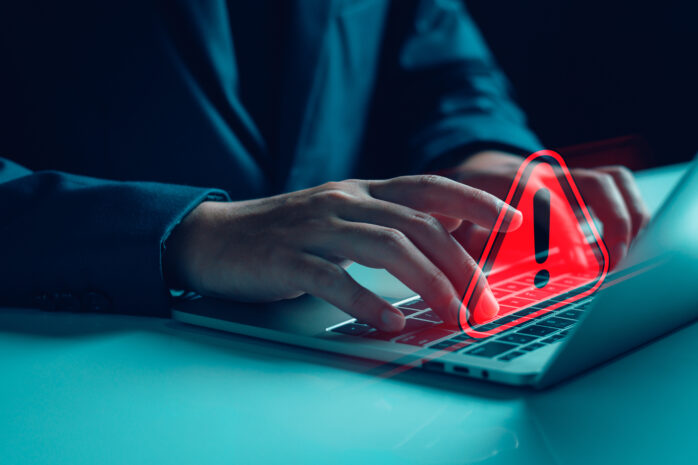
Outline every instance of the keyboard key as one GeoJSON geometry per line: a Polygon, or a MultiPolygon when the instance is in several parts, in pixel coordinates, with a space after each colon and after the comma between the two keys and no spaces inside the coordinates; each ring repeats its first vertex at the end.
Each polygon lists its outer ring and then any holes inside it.
{"type": "Polygon", "coordinates": [[[498,358],[500,359],[497,360],[505,361],[509,361],[525,354],[527,352],[517,351],[512,351],[498,358]]]}
{"type": "Polygon", "coordinates": [[[498,338],[497,341],[499,341],[517,344],[525,344],[534,341],[536,337],[519,334],[511,334],[506,336],[498,338]]]}
{"type": "Polygon", "coordinates": [[[453,339],[449,339],[429,346],[431,349],[440,350],[445,350],[450,352],[462,349],[471,345],[479,341],[477,341],[472,339],[464,341],[454,341],[453,339]]]}
{"type": "Polygon", "coordinates": [[[566,336],[558,334],[557,334],[555,335],[554,335],[541,341],[542,343],[547,344],[552,343],[564,338],[566,336]]]}
{"type": "Polygon", "coordinates": [[[474,327],[473,329],[476,331],[483,332],[489,331],[491,330],[499,327],[499,325],[493,323],[489,323],[484,325],[474,327]]]}
{"type": "Polygon", "coordinates": [[[549,298],[548,301],[560,303],[563,303],[567,305],[574,303],[568,299],[572,296],[570,296],[570,293],[563,293],[549,298]]]}
{"type": "Polygon", "coordinates": [[[429,308],[428,304],[422,300],[418,299],[407,303],[401,304],[400,304],[398,308],[402,308],[403,307],[418,310],[424,310],[429,308]]]}
{"type": "Polygon", "coordinates": [[[450,336],[453,332],[437,328],[431,328],[404,336],[402,336],[394,342],[419,346],[424,346],[440,339],[450,336]]]}
{"type": "Polygon", "coordinates": [[[511,316],[506,316],[502,318],[500,318],[492,322],[492,324],[495,324],[499,326],[506,325],[515,321],[519,319],[519,317],[509,315],[511,316]]]}
{"type": "Polygon", "coordinates": [[[434,311],[430,310],[431,311],[424,312],[414,316],[414,317],[419,319],[437,323],[441,323],[442,321],[441,319],[434,311]]]}
{"type": "Polygon", "coordinates": [[[536,342],[520,348],[520,350],[528,351],[532,351],[545,346],[546,345],[538,342],[536,342]]]}
{"type": "Polygon", "coordinates": [[[518,297],[513,297],[502,301],[501,304],[506,306],[515,307],[521,309],[529,306],[534,302],[530,299],[525,299],[518,297]]]}
{"type": "Polygon", "coordinates": [[[498,332],[492,336],[490,337],[497,336],[501,336],[506,335],[512,333],[517,330],[524,326],[524,324],[520,325],[514,326],[505,326],[504,329],[498,332]]]}
{"type": "Polygon", "coordinates": [[[463,341],[471,339],[475,339],[470,336],[464,333],[460,333],[451,339],[453,341],[463,341]]]}
{"type": "Polygon", "coordinates": [[[578,320],[582,315],[584,313],[580,310],[568,310],[558,314],[557,316],[574,320],[578,320]]]}
{"type": "Polygon", "coordinates": [[[432,326],[436,323],[429,322],[422,320],[416,320],[413,318],[406,318],[406,322],[405,327],[402,332],[398,333],[392,332],[390,333],[376,330],[365,334],[363,336],[368,338],[386,341],[397,337],[401,334],[405,334],[411,332],[431,326],[432,326]]]}
{"type": "Polygon", "coordinates": [[[372,329],[369,325],[356,323],[349,323],[344,325],[343,325],[333,329],[332,332],[335,332],[348,335],[361,335],[366,333],[372,329]]]}
{"type": "Polygon", "coordinates": [[[493,294],[496,299],[499,299],[507,296],[511,294],[511,291],[503,289],[496,287],[492,287],[491,289],[493,294]]]}
{"type": "Polygon", "coordinates": [[[405,333],[413,331],[430,326],[434,325],[436,323],[430,321],[420,320],[413,318],[407,318],[404,330],[401,332],[405,333]]]}
{"type": "Polygon", "coordinates": [[[509,283],[499,285],[498,288],[503,289],[510,291],[519,291],[525,289],[529,287],[527,284],[524,284],[512,281],[513,282],[507,282],[509,283]]]}
{"type": "Polygon", "coordinates": [[[545,287],[545,291],[550,295],[551,295],[563,292],[567,289],[568,289],[568,286],[557,285],[553,283],[548,283],[545,287]]]}
{"type": "Polygon", "coordinates": [[[537,301],[546,299],[551,293],[546,290],[534,290],[529,290],[516,296],[537,301]]]}
{"type": "Polygon", "coordinates": [[[552,317],[541,321],[538,324],[558,329],[563,329],[574,324],[575,322],[574,320],[570,320],[565,318],[556,317],[552,317]]]}
{"type": "Polygon", "coordinates": [[[521,334],[535,336],[539,337],[544,336],[556,331],[556,329],[551,327],[535,324],[520,330],[515,334],[521,334]]]}
{"type": "Polygon", "coordinates": [[[405,307],[397,307],[403,314],[403,315],[407,316],[411,315],[420,311],[421,310],[417,310],[405,307]]]}
{"type": "Polygon", "coordinates": [[[517,346],[511,344],[496,342],[490,342],[478,346],[466,352],[468,355],[472,355],[491,358],[503,353],[509,350],[516,348],[517,346]]]}
{"type": "Polygon", "coordinates": [[[382,340],[387,341],[399,336],[400,333],[396,333],[392,332],[390,333],[382,331],[376,330],[365,334],[362,336],[371,339],[382,340]]]}
{"type": "Polygon", "coordinates": [[[589,282],[589,279],[587,279],[576,277],[571,276],[567,276],[555,281],[556,284],[561,284],[567,286],[577,286],[589,282]]]}
{"type": "Polygon", "coordinates": [[[520,317],[527,316],[536,312],[540,310],[540,309],[534,306],[535,307],[530,307],[516,312],[512,315],[515,316],[520,317]]]}
{"type": "Polygon", "coordinates": [[[500,308],[498,314],[501,315],[507,315],[512,314],[521,308],[517,307],[502,305],[500,302],[499,306],[500,308]]]}
{"type": "Polygon", "coordinates": [[[430,346],[428,346],[432,349],[437,350],[443,350],[448,349],[452,347],[458,343],[453,341],[449,339],[449,340],[442,341],[437,343],[430,346]]]}

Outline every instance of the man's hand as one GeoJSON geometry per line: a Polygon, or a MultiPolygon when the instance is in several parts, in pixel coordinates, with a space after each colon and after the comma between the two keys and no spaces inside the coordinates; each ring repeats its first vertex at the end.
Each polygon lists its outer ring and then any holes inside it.
{"type": "MultiPolygon", "coordinates": [[[[466,221],[486,230],[492,226],[503,207],[512,215],[511,229],[518,228],[522,221],[521,214],[490,194],[440,176],[424,175],[403,177],[382,181],[348,180],[268,198],[230,203],[204,202],[187,216],[168,240],[164,264],[166,278],[171,286],[180,286],[207,295],[249,301],[270,301],[295,297],[305,292],[322,298],[357,318],[383,330],[400,331],[404,325],[404,318],[400,311],[354,281],[341,265],[349,259],[369,267],[386,269],[419,295],[449,324],[457,321],[461,297],[477,267],[476,262],[431,213],[466,221]]],[[[483,320],[498,312],[498,304],[484,282],[479,289],[483,320]]]]}
{"type": "MultiPolygon", "coordinates": [[[[631,172],[626,168],[619,166],[610,166],[593,169],[572,169],[571,173],[585,201],[603,225],[603,238],[609,250],[612,268],[626,255],[630,243],[649,220],[650,216],[640,194],[631,172]]],[[[458,167],[444,173],[451,178],[488,192],[502,199],[506,197],[514,176],[523,160],[519,157],[501,152],[488,151],[476,154],[458,167]]],[[[452,218],[439,217],[440,221],[450,230],[454,230],[454,235],[472,255],[478,256],[482,250],[490,232],[473,223],[452,218]]]]}

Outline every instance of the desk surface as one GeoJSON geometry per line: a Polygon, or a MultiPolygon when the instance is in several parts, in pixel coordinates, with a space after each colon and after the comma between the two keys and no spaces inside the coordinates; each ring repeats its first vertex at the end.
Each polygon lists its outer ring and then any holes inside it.
{"type": "MultiPolygon", "coordinates": [[[[358,463],[405,464],[488,463],[576,464],[601,463],[698,463],[698,450],[694,443],[698,429],[698,325],[689,326],[642,349],[573,380],[543,392],[515,389],[413,370],[386,380],[369,375],[372,363],[188,326],[167,320],[121,316],[55,314],[3,308],[0,315],[0,464],[106,464],[358,463]]],[[[679,166],[642,173],[638,180],[651,208],[655,210],[685,167],[679,166]]],[[[405,290],[388,282],[380,292],[397,295],[405,290]]],[[[359,279],[370,281],[374,276],[356,268],[359,279]]]]}

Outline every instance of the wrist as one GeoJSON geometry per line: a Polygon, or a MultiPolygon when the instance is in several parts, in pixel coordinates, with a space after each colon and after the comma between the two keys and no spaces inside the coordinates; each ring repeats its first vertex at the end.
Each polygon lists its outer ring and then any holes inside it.
{"type": "Polygon", "coordinates": [[[512,168],[517,169],[523,159],[522,157],[511,153],[497,150],[484,150],[473,154],[460,163],[449,168],[438,171],[437,174],[453,179],[460,182],[465,182],[470,175],[476,173],[498,171],[503,169],[507,170],[512,168]]]}
{"type": "Polygon", "coordinates": [[[200,284],[197,277],[201,274],[197,271],[201,267],[207,246],[210,246],[209,236],[216,218],[226,202],[204,201],[187,214],[182,220],[172,231],[165,243],[162,260],[163,275],[166,286],[171,289],[182,289],[200,291],[200,284]]]}
{"type": "Polygon", "coordinates": [[[486,150],[475,153],[456,167],[454,169],[462,169],[475,170],[490,169],[493,167],[508,166],[513,165],[518,166],[523,159],[521,156],[506,152],[495,150],[486,150]]]}

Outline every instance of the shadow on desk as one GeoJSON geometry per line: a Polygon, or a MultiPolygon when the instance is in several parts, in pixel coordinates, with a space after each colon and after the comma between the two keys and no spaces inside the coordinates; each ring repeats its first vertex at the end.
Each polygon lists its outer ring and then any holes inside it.
{"type": "Polygon", "coordinates": [[[55,313],[23,308],[16,309],[0,309],[0,332],[15,333],[40,337],[61,339],[65,338],[76,339],[127,331],[140,330],[152,325],[147,324],[148,319],[140,317],[132,317],[124,315],[82,314],[70,313],[55,313]]]}

